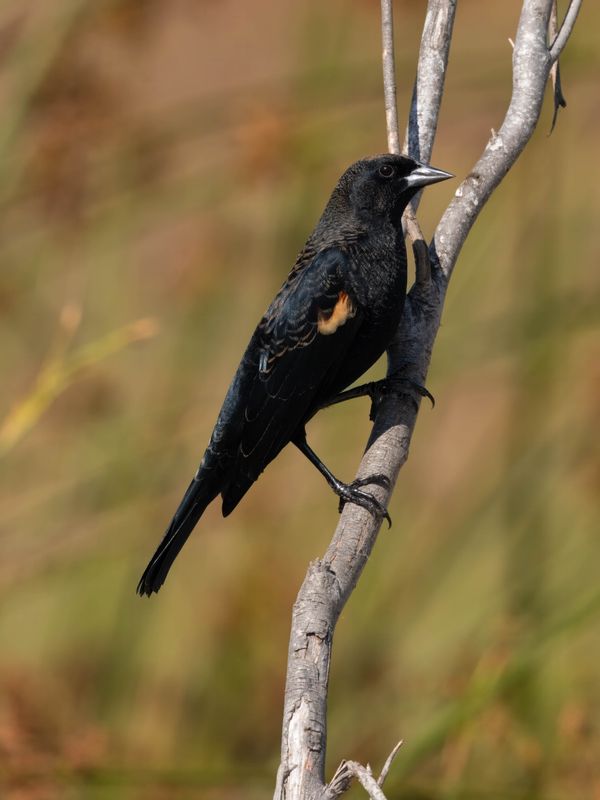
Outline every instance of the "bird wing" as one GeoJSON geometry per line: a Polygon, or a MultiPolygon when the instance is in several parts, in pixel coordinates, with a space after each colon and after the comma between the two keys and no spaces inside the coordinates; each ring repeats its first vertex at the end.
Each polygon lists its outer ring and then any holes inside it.
{"type": "Polygon", "coordinates": [[[338,247],[331,247],[314,255],[304,254],[262,319],[254,335],[244,359],[246,365],[253,373],[253,380],[247,382],[242,404],[236,403],[238,414],[243,413],[243,423],[229,485],[223,493],[223,514],[229,513],[266,466],[289,441],[307,417],[315,398],[333,378],[360,326],[361,313],[348,282],[348,255],[338,247]]]}

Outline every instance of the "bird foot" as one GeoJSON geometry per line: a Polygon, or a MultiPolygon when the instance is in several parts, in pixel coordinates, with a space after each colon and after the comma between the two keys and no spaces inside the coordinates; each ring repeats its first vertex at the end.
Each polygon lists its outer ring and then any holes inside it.
{"type": "Polygon", "coordinates": [[[428,389],[417,382],[403,375],[400,369],[386,378],[369,384],[369,389],[368,393],[371,399],[370,420],[374,421],[380,405],[385,395],[389,393],[405,393],[412,397],[417,407],[418,403],[414,396],[416,393],[420,397],[425,397],[430,400],[432,408],[435,406],[435,399],[428,389]]]}
{"type": "Polygon", "coordinates": [[[347,502],[353,503],[362,507],[369,511],[374,517],[383,517],[387,522],[390,529],[392,524],[391,518],[385,506],[369,493],[361,491],[361,487],[374,484],[386,489],[390,488],[391,484],[386,475],[380,474],[376,474],[366,478],[354,480],[350,485],[338,481],[333,490],[339,495],[339,512],[341,513],[344,507],[347,502]]]}

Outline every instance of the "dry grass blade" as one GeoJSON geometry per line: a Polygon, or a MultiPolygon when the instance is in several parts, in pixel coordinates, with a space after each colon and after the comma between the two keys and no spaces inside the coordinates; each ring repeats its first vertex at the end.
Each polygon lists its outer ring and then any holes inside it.
{"type": "Polygon", "coordinates": [[[158,328],[154,319],[140,319],[134,322],[107,334],[72,351],[65,353],[60,348],[58,353],[51,355],[45,365],[41,368],[31,392],[15,404],[0,425],[0,456],[6,455],[34,426],[53,401],[69,387],[81,374],[85,369],[90,368],[135,342],[145,340],[156,335],[158,328]]]}

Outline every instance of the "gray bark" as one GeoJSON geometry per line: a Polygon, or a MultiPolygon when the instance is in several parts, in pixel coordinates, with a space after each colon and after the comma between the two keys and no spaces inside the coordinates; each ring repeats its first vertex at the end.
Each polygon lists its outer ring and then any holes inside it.
{"type": "MultiPolygon", "coordinates": [[[[361,507],[347,504],[323,558],[311,563],[293,608],[284,709],[281,759],[274,800],[332,800],[346,790],[350,777],[357,777],[370,795],[381,799],[380,789],[370,791],[369,769],[344,761],[328,785],[325,778],[327,692],[332,643],[336,622],[374,547],[381,523],[361,507]]],[[[407,296],[406,313],[388,354],[388,374],[409,363],[408,377],[424,386],[432,350],[440,322],[446,290],[464,241],[488,198],[516,161],[537,126],[550,70],[571,33],[580,2],[573,0],[550,52],[546,36],[553,0],[524,0],[513,50],[513,87],[510,103],[500,129],[492,134],[471,172],[464,178],[439,222],[429,249],[430,269],[418,269],[417,280],[407,296]]],[[[405,146],[409,155],[428,162],[432,149],[443,91],[457,0],[429,0],[425,22],[405,146]]],[[[407,458],[420,398],[398,393],[388,393],[380,404],[357,478],[383,473],[391,480],[389,491],[375,485],[368,489],[386,505],[399,472],[407,458]]],[[[393,81],[391,0],[382,0],[382,23],[386,112],[390,150],[398,149],[398,136],[388,128],[395,125],[395,85],[393,81]]]]}

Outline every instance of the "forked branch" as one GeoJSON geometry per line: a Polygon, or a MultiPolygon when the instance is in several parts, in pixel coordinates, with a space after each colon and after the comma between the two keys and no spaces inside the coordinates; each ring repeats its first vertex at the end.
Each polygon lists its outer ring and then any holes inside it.
{"type": "MultiPolygon", "coordinates": [[[[356,505],[346,504],[324,557],[310,565],[293,609],[284,706],[281,759],[274,800],[333,800],[345,790],[354,775],[373,799],[380,800],[384,797],[381,787],[367,768],[351,761],[343,762],[329,785],[325,779],[326,723],[328,680],[333,636],[337,620],[363,569],[375,543],[381,522],[356,505]]],[[[408,295],[403,320],[388,354],[388,372],[403,368],[408,377],[424,386],[448,283],[464,241],[488,198],[516,161],[536,127],[550,70],[572,31],[580,2],[572,1],[555,41],[548,48],[547,31],[553,0],[524,0],[513,50],[513,88],[509,107],[498,133],[493,132],[476,164],[460,185],[438,225],[428,250],[431,272],[422,257],[417,263],[417,279],[408,295]]],[[[405,147],[411,156],[428,163],[431,155],[443,90],[457,0],[429,0],[427,9],[405,147]]],[[[421,398],[391,392],[381,401],[357,478],[383,473],[390,480],[390,488],[369,487],[380,502],[387,503],[400,469],[406,460],[421,398]]],[[[391,0],[382,0],[382,28],[386,116],[390,149],[397,151],[399,144],[395,108],[391,0]]],[[[416,228],[413,243],[425,246],[416,228]]]]}
{"type": "Polygon", "coordinates": [[[556,61],[564,48],[572,32],[579,12],[582,4],[582,0],[571,0],[562,24],[550,48],[550,57],[552,62],[556,61]]]}
{"type": "Polygon", "coordinates": [[[372,800],[386,800],[382,789],[389,772],[390,768],[402,745],[401,740],[390,753],[378,778],[374,777],[370,765],[364,766],[354,761],[342,761],[335,774],[322,795],[322,800],[335,800],[347,791],[353,778],[358,780],[372,800]]]}

